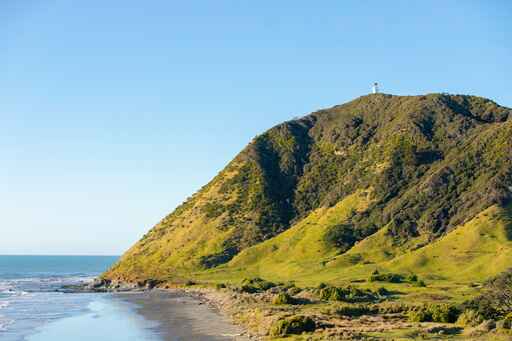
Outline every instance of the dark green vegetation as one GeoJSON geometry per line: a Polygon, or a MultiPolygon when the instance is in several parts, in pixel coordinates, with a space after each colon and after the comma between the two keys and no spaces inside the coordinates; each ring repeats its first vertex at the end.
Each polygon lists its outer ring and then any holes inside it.
{"type": "Polygon", "coordinates": [[[253,278],[251,279],[244,279],[242,282],[241,287],[241,291],[249,293],[263,292],[277,285],[273,283],[259,278],[253,278]]]}
{"type": "MultiPolygon", "coordinates": [[[[506,270],[512,262],[512,110],[481,97],[439,94],[420,96],[396,96],[377,94],[361,97],[351,102],[315,112],[302,118],[283,123],[254,138],[215,178],[166,217],[128,251],[103,277],[116,281],[138,281],[148,279],[177,283],[222,283],[239,285],[243,293],[259,294],[277,286],[278,282],[295,281],[299,287],[317,287],[322,281],[328,284],[317,290],[324,302],[342,302],[354,305],[379,303],[393,297],[397,304],[415,302],[415,307],[404,312],[413,320],[452,322],[462,313],[468,320],[491,316],[502,318],[512,309],[496,305],[497,295],[488,283],[487,291],[478,298],[480,284],[506,270]],[[472,306],[459,306],[475,298],[480,300],[472,306]]],[[[278,305],[289,305],[294,294],[288,291],[275,299],[278,305]]],[[[339,309],[363,311],[367,306],[349,306],[339,309]]]]}
{"type": "Polygon", "coordinates": [[[510,269],[491,279],[484,285],[480,295],[466,304],[467,308],[471,309],[480,315],[488,319],[492,318],[495,319],[504,318],[508,316],[512,318],[512,269],[510,269]]]}
{"type": "Polygon", "coordinates": [[[272,326],[271,330],[270,335],[275,336],[282,336],[290,334],[300,334],[304,332],[311,332],[315,330],[315,323],[310,317],[300,316],[296,316],[279,320],[272,326]]]}
{"type": "Polygon", "coordinates": [[[376,269],[371,275],[369,279],[370,282],[378,282],[401,283],[410,283],[420,287],[425,287],[426,285],[424,281],[420,280],[416,274],[412,274],[406,275],[391,273],[379,273],[376,269]]]}
{"type": "Polygon", "coordinates": [[[354,286],[340,287],[331,286],[325,285],[327,286],[321,286],[318,290],[320,299],[327,301],[341,301],[354,303],[357,302],[370,302],[377,301],[381,298],[386,296],[390,293],[384,288],[380,288],[375,291],[368,289],[361,289],[354,286]]]}
{"type": "Polygon", "coordinates": [[[459,318],[460,312],[456,307],[448,304],[433,304],[419,307],[412,309],[408,312],[409,320],[413,322],[433,322],[454,323],[459,318]]]}
{"type": "Polygon", "coordinates": [[[298,301],[291,296],[291,295],[286,292],[281,292],[276,295],[272,301],[272,303],[276,305],[291,304],[296,304],[297,302],[298,301]]]}
{"type": "Polygon", "coordinates": [[[319,237],[324,241],[326,249],[336,249],[339,253],[347,251],[356,243],[387,225],[387,236],[398,244],[421,236],[428,244],[493,205],[504,206],[511,198],[512,170],[511,111],[483,98],[469,96],[433,95],[402,97],[380,94],[362,97],[346,104],[316,112],[303,118],[283,123],[255,138],[217,177],[158,224],[109,272],[109,277],[171,277],[181,273],[217,267],[228,262],[241,251],[278,235],[320,208],[332,207],[357,190],[371,190],[371,198],[366,208],[349,212],[347,219],[333,224],[319,237]]]}

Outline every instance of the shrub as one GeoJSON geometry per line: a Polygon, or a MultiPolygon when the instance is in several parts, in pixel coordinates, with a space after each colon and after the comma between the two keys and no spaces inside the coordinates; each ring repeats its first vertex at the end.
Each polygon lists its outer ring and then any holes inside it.
{"type": "Polygon", "coordinates": [[[219,290],[227,287],[226,286],[224,283],[217,283],[215,286],[217,290],[219,290]]]}
{"type": "Polygon", "coordinates": [[[397,283],[401,283],[405,280],[403,276],[398,274],[389,273],[383,274],[378,273],[374,273],[370,276],[369,281],[372,282],[380,281],[382,282],[397,283]]]}
{"type": "Polygon", "coordinates": [[[407,315],[410,322],[428,322],[432,321],[432,315],[430,311],[425,307],[417,307],[419,308],[412,309],[408,311],[407,315]]]}
{"type": "Polygon", "coordinates": [[[271,326],[270,333],[271,336],[284,336],[288,334],[300,334],[304,332],[313,332],[316,327],[314,320],[309,317],[305,316],[298,315],[289,318],[283,319],[277,321],[271,326]]]}
{"type": "Polygon", "coordinates": [[[425,282],[422,280],[418,280],[420,281],[414,282],[414,284],[415,286],[420,287],[425,287],[427,286],[425,282]]]}
{"type": "Polygon", "coordinates": [[[335,287],[322,287],[324,288],[320,289],[319,295],[321,300],[328,301],[338,301],[343,300],[344,296],[340,289],[335,287]]]}
{"type": "Polygon", "coordinates": [[[466,309],[458,318],[456,323],[460,325],[465,327],[467,326],[474,327],[478,325],[483,322],[484,319],[483,316],[476,311],[472,309],[466,309]]]}
{"type": "Polygon", "coordinates": [[[371,307],[367,305],[341,305],[336,307],[334,311],[337,315],[354,317],[358,316],[371,314],[375,312],[376,312],[376,308],[371,307]]]}
{"type": "Polygon", "coordinates": [[[328,246],[335,247],[343,251],[347,250],[354,245],[356,241],[362,239],[360,235],[359,231],[349,224],[340,224],[332,227],[325,233],[324,237],[324,241],[328,246]]]}
{"type": "Polygon", "coordinates": [[[353,286],[341,287],[334,287],[328,286],[320,289],[320,299],[327,301],[334,301],[357,302],[364,302],[373,301],[378,299],[378,293],[375,293],[370,290],[363,290],[353,286]]]}
{"type": "Polygon", "coordinates": [[[438,305],[435,304],[431,305],[426,305],[410,309],[408,313],[408,317],[409,321],[414,322],[431,322],[452,323],[456,321],[459,314],[459,310],[454,306],[447,304],[442,304],[438,305]]]}
{"type": "Polygon", "coordinates": [[[273,304],[278,305],[289,304],[293,304],[295,303],[295,299],[290,295],[287,293],[285,293],[283,292],[278,294],[273,298],[272,303],[273,304]]]}
{"type": "Polygon", "coordinates": [[[410,307],[403,303],[389,302],[387,302],[383,304],[379,304],[377,307],[379,315],[380,314],[391,314],[408,312],[410,309],[410,307]]]}
{"type": "Polygon", "coordinates": [[[482,289],[482,293],[477,297],[465,303],[466,307],[477,311],[486,319],[498,319],[503,317],[512,312],[512,270],[511,268],[485,283],[482,289]]]}
{"type": "Polygon", "coordinates": [[[325,283],[321,282],[318,286],[318,287],[316,288],[321,289],[328,287],[329,286],[325,283]]]}
{"type": "Polygon", "coordinates": [[[381,287],[377,289],[377,294],[380,296],[386,296],[390,295],[390,293],[386,288],[382,287],[381,287]]]}
{"type": "Polygon", "coordinates": [[[186,280],[184,284],[186,286],[192,286],[197,284],[195,281],[191,280],[186,280]]]}
{"type": "Polygon", "coordinates": [[[406,281],[409,282],[418,282],[418,278],[416,274],[410,274],[412,275],[408,275],[406,278],[406,281]]]}
{"type": "Polygon", "coordinates": [[[201,208],[202,212],[204,213],[206,217],[211,219],[216,218],[222,214],[225,210],[224,206],[215,201],[213,202],[208,202],[204,205],[201,208]]]}
{"type": "Polygon", "coordinates": [[[512,329],[512,313],[508,313],[503,320],[503,328],[506,329],[512,329]]]}
{"type": "Polygon", "coordinates": [[[459,315],[459,310],[455,306],[447,304],[442,304],[440,305],[433,305],[429,306],[429,310],[431,311],[432,315],[432,321],[436,322],[449,323],[454,323],[457,319],[459,315]]]}
{"type": "Polygon", "coordinates": [[[242,281],[241,290],[242,292],[253,293],[262,292],[276,286],[274,283],[265,280],[260,278],[253,278],[251,279],[245,279],[242,281]]]}
{"type": "Polygon", "coordinates": [[[416,274],[412,274],[405,276],[400,274],[390,273],[385,273],[381,274],[376,270],[370,275],[369,282],[374,282],[381,281],[379,282],[400,283],[410,283],[417,286],[422,287],[426,286],[425,282],[419,279],[416,274]]]}

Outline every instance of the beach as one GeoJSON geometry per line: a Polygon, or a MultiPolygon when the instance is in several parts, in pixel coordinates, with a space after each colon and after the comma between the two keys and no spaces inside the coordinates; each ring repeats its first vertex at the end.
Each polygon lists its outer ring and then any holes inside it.
{"type": "Polygon", "coordinates": [[[169,290],[155,289],[149,291],[130,293],[120,293],[114,294],[114,298],[121,299],[134,305],[137,313],[149,322],[154,323],[153,332],[166,341],[183,340],[216,340],[220,341],[237,340],[249,340],[242,328],[233,324],[228,318],[224,316],[214,307],[200,297],[181,290],[169,290]]]}
{"type": "MultiPolygon", "coordinates": [[[[127,340],[148,341],[170,341],[187,340],[210,341],[250,340],[244,334],[244,330],[233,324],[213,307],[197,296],[178,290],[165,290],[156,289],[148,291],[113,293],[98,293],[96,298],[89,304],[87,312],[70,317],[57,320],[38,328],[37,332],[28,337],[26,341],[49,341],[78,339],[89,339],[97,341],[123,341],[127,340]]],[[[83,295],[68,293],[67,295],[83,295]]]]}

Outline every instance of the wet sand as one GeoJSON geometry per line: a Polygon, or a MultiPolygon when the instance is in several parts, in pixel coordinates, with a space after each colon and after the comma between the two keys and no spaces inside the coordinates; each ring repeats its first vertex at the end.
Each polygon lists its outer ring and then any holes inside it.
{"type": "Polygon", "coordinates": [[[243,335],[244,330],[240,327],[233,324],[224,316],[217,311],[203,300],[181,291],[157,290],[135,293],[123,293],[115,294],[115,297],[126,301],[135,304],[136,311],[148,321],[156,322],[156,326],[151,329],[165,341],[190,340],[198,340],[203,341],[212,340],[216,341],[249,340],[249,338],[243,335]]]}

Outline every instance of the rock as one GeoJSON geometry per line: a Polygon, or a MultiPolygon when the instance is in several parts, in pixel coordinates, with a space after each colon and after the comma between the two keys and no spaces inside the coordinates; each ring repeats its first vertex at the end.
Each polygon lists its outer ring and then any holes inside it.
{"type": "Polygon", "coordinates": [[[427,328],[424,330],[426,333],[444,335],[451,335],[460,333],[462,330],[462,328],[458,327],[445,326],[439,325],[435,325],[437,326],[432,326],[427,328]]]}
{"type": "Polygon", "coordinates": [[[109,286],[111,282],[112,281],[100,278],[95,278],[89,285],[90,288],[92,289],[105,288],[109,286]]]}
{"type": "Polygon", "coordinates": [[[111,285],[111,281],[106,279],[99,278],[95,278],[94,280],[86,285],[82,288],[82,291],[87,291],[100,292],[107,291],[111,285]]]}

